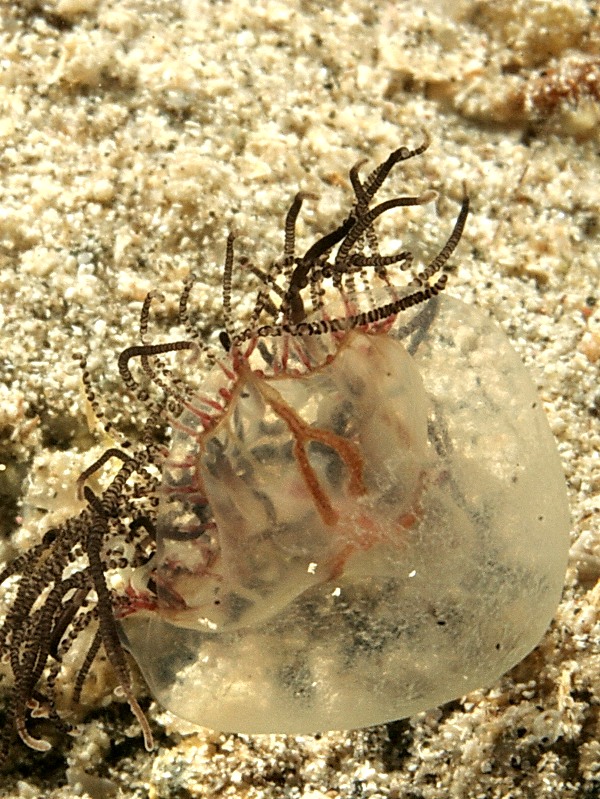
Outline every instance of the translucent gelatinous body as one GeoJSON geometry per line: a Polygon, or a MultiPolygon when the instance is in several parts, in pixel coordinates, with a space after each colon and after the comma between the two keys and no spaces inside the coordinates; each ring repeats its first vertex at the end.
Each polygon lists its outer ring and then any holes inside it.
{"type": "Polygon", "coordinates": [[[138,613],[123,621],[130,647],[156,697],[178,716],[215,729],[246,732],[306,732],[364,726],[413,714],[489,684],[536,646],[554,611],[564,578],[569,521],[563,476],[553,439],[529,378],[503,333],[478,311],[443,295],[397,322],[390,332],[354,332],[303,339],[278,339],[256,347],[256,360],[288,364],[282,373],[264,377],[251,366],[234,376],[226,365],[216,367],[190,408],[182,414],[165,471],[157,556],[152,566],[161,613],[138,613]],[[209,399],[219,397],[228,410],[219,414],[209,399]]]}

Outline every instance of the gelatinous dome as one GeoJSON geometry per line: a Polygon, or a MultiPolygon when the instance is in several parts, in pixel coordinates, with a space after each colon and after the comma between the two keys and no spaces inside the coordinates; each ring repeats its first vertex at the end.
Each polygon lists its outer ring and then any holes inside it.
{"type": "Polygon", "coordinates": [[[165,470],[157,555],[151,566],[161,612],[134,615],[122,621],[130,647],[156,698],[175,715],[222,731],[305,733],[365,726],[411,715],[490,684],[537,645],[557,606],[566,567],[569,521],[564,480],[556,447],[529,376],[501,330],[478,311],[443,295],[399,318],[389,332],[356,329],[342,335],[275,339],[256,348],[261,358],[280,358],[265,348],[287,347],[298,368],[266,377],[248,367],[230,388],[226,367],[216,366],[190,407],[181,415],[165,470]],[[227,411],[212,429],[200,421],[211,414],[205,398],[230,392],[227,411]]]}

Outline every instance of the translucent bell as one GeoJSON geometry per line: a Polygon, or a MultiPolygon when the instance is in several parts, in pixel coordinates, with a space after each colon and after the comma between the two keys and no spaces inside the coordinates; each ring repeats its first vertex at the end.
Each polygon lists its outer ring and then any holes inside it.
{"type": "Polygon", "coordinates": [[[268,377],[250,368],[237,379],[223,417],[211,428],[209,397],[225,397],[225,371],[218,365],[179,422],[165,469],[157,554],[138,580],[153,576],[160,612],[139,612],[122,621],[128,645],[158,701],[181,718],[219,730],[249,733],[306,733],[371,725],[408,716],[492,683],[536,646],[554,613],[563,584],[568,546],[569,519],[564,478],[554,441],[529,376],[502,331],[478,310],[443,295],[397,320],[392,330],[267,340],[263,347],[280,348],[270,359],[283,364],[282,346],[289,367],[268,377]]]}

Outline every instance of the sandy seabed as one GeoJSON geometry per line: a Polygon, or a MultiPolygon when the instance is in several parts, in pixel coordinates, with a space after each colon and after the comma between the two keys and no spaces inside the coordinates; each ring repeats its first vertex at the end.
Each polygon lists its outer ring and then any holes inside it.
{"type": "MultiPolygon", "coordinates": [[[[241,251],[263,265],[280,252],[284,212],[298,188],[319,196],[304,207],[299,233],[307,243],[328,229],[350,200],[349,167],[362,158],[376,164],[400,144],[417,145],[426,130],[432,142],[427,154],[396,171],[388,191],[440,191],[435,207],[406,215],[421,230],[413,248],[430,257],[450,231],[466,181],[473,206],[448,291],[496,318],[520,353],[536,382],[563,460],[573,517],[571,560],[556,620],[536,650],[495,685],[425,714],[372,729],[315,736],[240,736],[188,730],[153,703],[149,711],[161,745],[149,755],[126,706],[111,696],[110,677],[100,661],[95,669],[81,734],[45,756],[20,748],[0,786],[0,797],[240,797],[440,799],[546,797],[590,799],[600,796],[600,461],[599,450],[600,278],[600,26],[593,0],[460,0],[326,3],[181,0],[2,0],[0,61],[0,375],[0,563],[11,558],[75,508],[74,479],[101,449],[89,431],[75,352],[85,352],[99,394],[128,418],[116,370],[116,354],[137,338],[140,302],[151,287],[166,293],[164,316],[173,315],[182,280],[192,268],[202,277],[193,297],[208,337],[219,331],[221,267],[227,230],[235,227],[241,251]]],[[[252,297],[241,290],[235,304],[240,320],[249,314],[252,297]]],[[[390,222],[383,223],[383,240],[395,236],[390,222]]]]}

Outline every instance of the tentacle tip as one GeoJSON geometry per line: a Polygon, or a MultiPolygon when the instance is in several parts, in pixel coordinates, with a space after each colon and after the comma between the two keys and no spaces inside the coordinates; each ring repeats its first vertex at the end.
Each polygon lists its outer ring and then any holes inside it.
{"type": "Polygon", "coordinates": [[[318,201],[319,195],[313,192],[305,191],[299,191],[296,195],[296,199],[303,201],[308,200],[318,201]]]}
{"type": "Polygon", "coordinates": [[[85,478],[79,477],[76,482],[76,496],[78,501],[84,501],[85,497],[84,496],[84,490],[85,478]]]}
{"type": "Polygon", "coordinates": [[[161,291],[157,290],[151,290],[147,295],[147,301],[151,301],[153,300],[161,303],[165,301],[165,295],[161,291]]]}
{"type": "Polygon", "coordinates": [[[224,331],[219,332],[219,341],[225,352],[229,352],[233,345],[232,339],[228,332],[224,331]]]}
{"type": "Polygon", "coordinates": [[[30,748],[39,752],[47,752],[52,748],[50,743],[44,739],[33,738],[26,729],[20,729],[18,732],[20,739],[30,748]]]}
{"type": "Polygon", "coordinates": [[[368,162],[368,158],[362,158],[355,162],[351,169],[351,174],[354,173],[358,172],[358,170],[368,162]]]}
{"type": "Polygon", "coordinates": [[[152,752],[155,746],[153,736],[149,728],[143,730],[144,746],[147,752],[152,752]]]}
{"type": "Polygon", "coordinates": [[[439,195],[437,191],[433,189],[428,189],[421,194],[418,198],[418,203],[419,205],[423,204],[427,204],[436,200],[439,195]]]}

